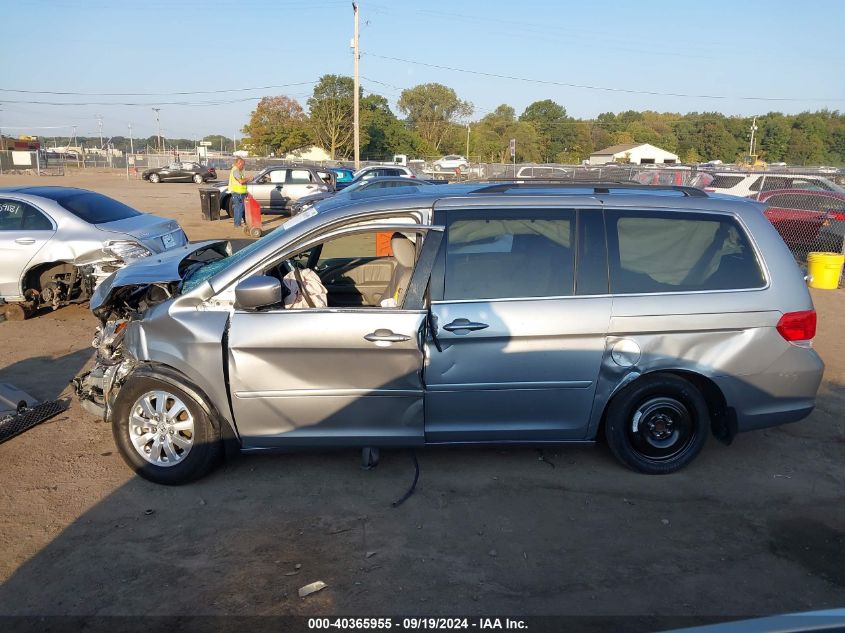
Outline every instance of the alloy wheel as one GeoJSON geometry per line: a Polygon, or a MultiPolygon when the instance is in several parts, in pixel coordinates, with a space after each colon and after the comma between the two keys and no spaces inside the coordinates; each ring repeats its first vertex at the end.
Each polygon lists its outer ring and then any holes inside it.
{"type": "Polygon", "coordinates": [[[147,462],[160,467],[171,467],[183,461],[192,448],[194,440],[194,418],[186,405],[180,398],[166,391],[158,390],[145,393],[136,400],[131,409],[129,420],[129,437],[136,450],[147,462]]]}

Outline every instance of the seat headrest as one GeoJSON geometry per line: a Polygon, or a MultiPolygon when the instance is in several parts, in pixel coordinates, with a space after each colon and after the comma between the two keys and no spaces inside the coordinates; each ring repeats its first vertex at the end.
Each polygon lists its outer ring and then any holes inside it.
{"type": "Polygon", "coordinates": [[[395,232],[391,238],[391,247],[394,257],[401,266],[408,268],[413,267],[415,259],[415,247],[412,241],[401,233],[395,232]]]}

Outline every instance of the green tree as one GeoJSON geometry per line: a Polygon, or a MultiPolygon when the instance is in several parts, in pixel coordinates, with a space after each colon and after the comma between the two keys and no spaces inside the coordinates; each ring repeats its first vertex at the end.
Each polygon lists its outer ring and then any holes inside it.
{"type": "Polygon", "coordinates": [[[779,113],[769,113],[759,121],[760,133],[760,152],[764,159],[770,162],[784,161],[789,145],[789,141],[791,133],[791,125],[787,118],[779,113]]]}
{"type": "Polygon", "coordinates": [[[534,162],[540,159],[540,145],[537,131],[531,123],[516,120],[514,108],[506,104],[502,104],[493,112],[482,118],[476,125],[471,140],[471,153],[479,155],[485,158],[489,156],[492,162],[510,162],[509,147],[509,142],[512,138],[516,140],[516,162],[534,162]]]}
{"type": "Polygon", "coordinates": [[[380,160],[389,159],[396,154],[405,154],[411,156],[420,155],[423,151],[424,144],[418,134],[409,128],[393,114],[386,99],[380,95],[371,94],[361,99],[361,155],[366,158],[380,160]]]}
{"type": "Polygon", "coordinates": [[[333,160],[337,155],[348,155],[353,151],[354,123],[354,83],[351,77],[327,74],[320,78],[307,102],[310,113],[311,130],[317,143],[327,151],[333,160]]]}
{"type": "Polygon", "coordinates": [[[406,115],[409,122],[419,134],[426,145],[426,149],[434,153],[438,153],[450,129],[450,125],[458,120],[471,115],[474,110],[471,103],[460,100],[454,90],[438,83],[420,84],[402,91],[397,104],[399,110],[406,115]]]}
{"type": "Polygon", "coordinates": [[[302,108],[298,102],[286,96],[262,97],[251,116],[249,122],[242,130],[246,137],[243,141],[243,145],[253,152],[264,154],[273,153],[285,153],[303,146],[311,142],[307,126],[307,119],[302,108]]]}
{"type": "Polygon", "coordinates": [[[576,131],[574,123],[568,116],[565,108],[550,99],[532,102],[520,115],[519,120],[533,125],[538,136],[540,159],[545,162],[554,162],[558,156],[565,153],[575,144],[576,131]]]}

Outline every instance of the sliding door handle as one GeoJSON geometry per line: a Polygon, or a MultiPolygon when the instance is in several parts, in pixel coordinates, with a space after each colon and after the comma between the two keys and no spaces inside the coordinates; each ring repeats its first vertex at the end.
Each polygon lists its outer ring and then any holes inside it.
{"type": "Polygon", "coordinates": [[[443,326],[443,329],[450,332],[471,331],[481,330],[490,326],[488,324],[479,322],[474,322],[464,318],[459,318],[443,326]]]}

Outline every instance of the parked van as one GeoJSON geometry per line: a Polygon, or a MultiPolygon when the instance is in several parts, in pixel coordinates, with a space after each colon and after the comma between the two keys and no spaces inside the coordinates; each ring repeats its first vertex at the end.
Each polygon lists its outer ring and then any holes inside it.
{"type": "Polygon", "coordinates": [[[767,173],[717,172],[704,191],[746,197],[765,191],[780,189],[795,189],[843,192],[843,189],[824,177],[812,175],[796,175],[776,173],[767,173]]]}
{"type": "Polygon", "coordinates": [[[590,443],[602,435],[620,462],[641,473],[668,474],[692,462],[711,433],[728,444],[736,433],[798,421],[812,412],[824,365],[810,344],[816,331],[816,314],[802,275],[787,247],[755,201],[712,197],[695,188],[526,183],[427,186],[407,195],[361,199],[318,212],[311,208],[240,251],[227,256],[226,242],[195,243],[121,269],[98,287],[90,305],[104,325],[97,332],[98,359],[94,369],[75,380],[83,405],[111,423],[121,456],[141,476],[169,485],[208,473],[229,447],[245,452],[340,447],[418,447],[441,444],[590,443]],[[297,277],[322,282],[328,302],[296,301],[315,307],[286,308],[285,291],[308,294],[297,277]],[[390,255],[375,254],[377,234],[392,234],[390,255]]]}

